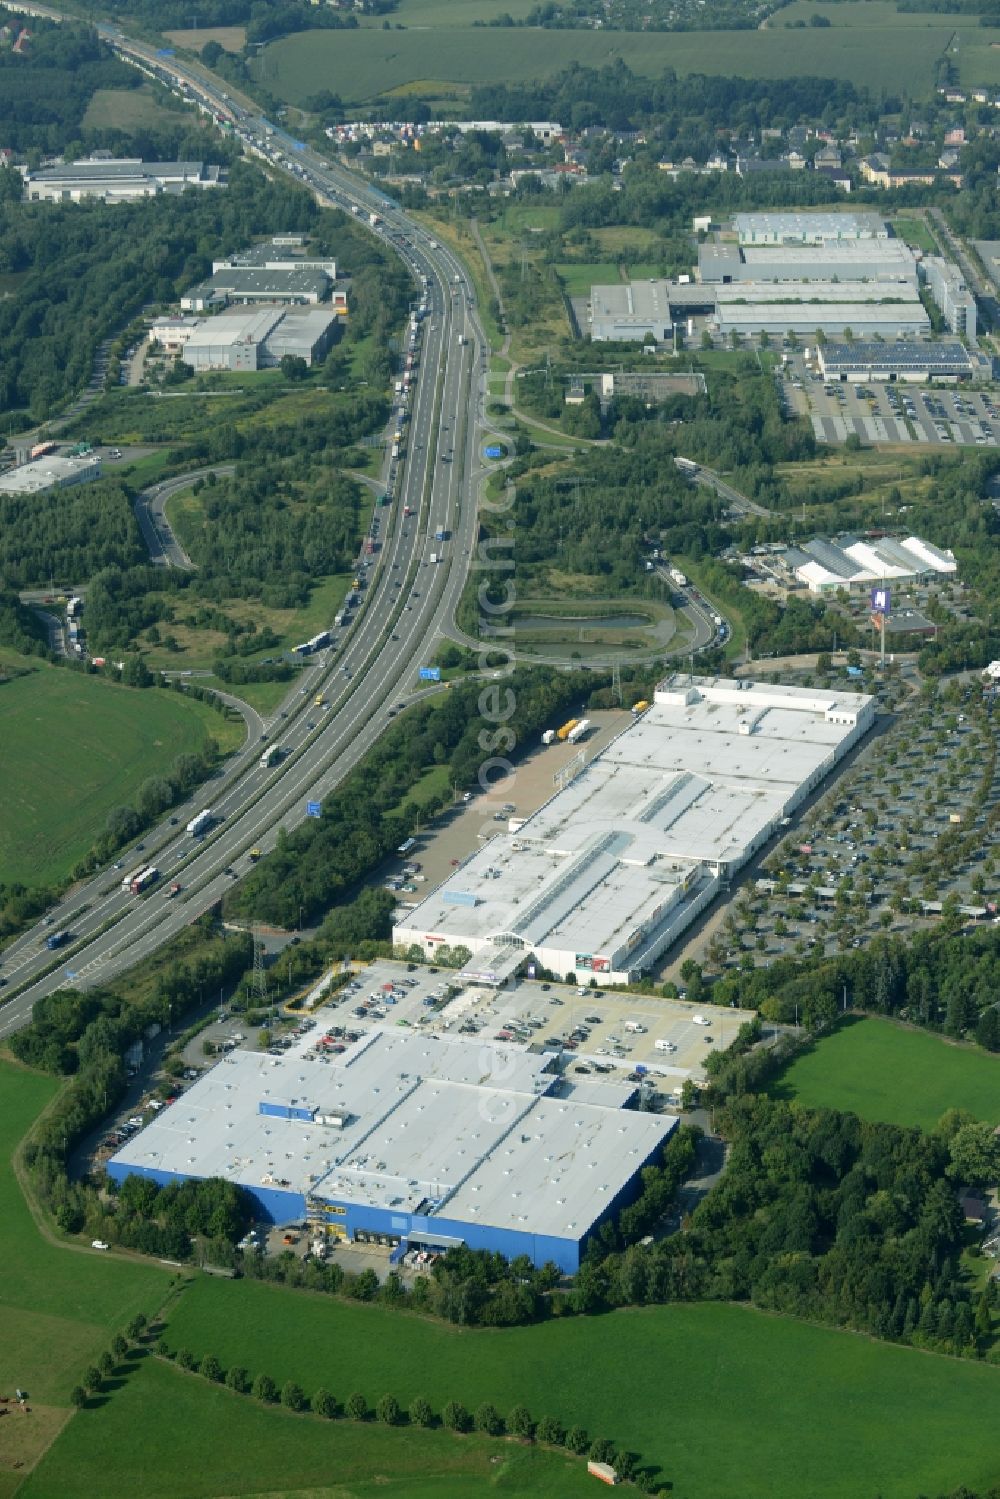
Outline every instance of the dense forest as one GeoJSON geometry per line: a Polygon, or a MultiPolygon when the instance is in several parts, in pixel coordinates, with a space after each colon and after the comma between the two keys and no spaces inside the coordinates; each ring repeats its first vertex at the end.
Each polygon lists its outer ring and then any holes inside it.
{"type": "Polygon", "coordinates": [[[874,125],[881,109],[891,109],[892,100],[878,102],[848,82],[817,77],[784,78],[777,89],[773,80],[691,74],[680,76],[670,69],[655,77],[638,77],[622,61],[598,70],[574,63],[548,78],[528,83],[489,83],[473,87],[469,103],[470,118],[515,121],[550,119],[576,130],[595,124],[613,129],[640,129],[684,115],[699,120],[705,130],[759,134],[760,128],[786,128],[802,120],[848,120],[858,125],[874,125]]]}
{"type": "MultiPolygon", "coordinates": [[[[148,555],[133,514],[129,492],[119,479],[102,479],[94,482],[30,494],[0,493],[0,574],[11,589],[25,589],[49,584],[52,579],[67,584],[83,582],[103,567],[125,568],[145,563],[148,555]]],[[[12,644],[5,632],[0,638],[12,644]]]]}
{"type": "MultiPolygon", "coordinates": [[[[118,60],[90,26],[68,23],[57,24],[32,16],[30,23],[31,44],[17,54],[9,47],[0,49],[0,142],[17,153],[64,151],[68,142],[81,138],[83,117],[96,89],[133,89],[143,82],[138,72],[118,60]]],[[[16,33],[25,22],[24,18],[0,8],[0,24],[10,24],[16,33]]]]}

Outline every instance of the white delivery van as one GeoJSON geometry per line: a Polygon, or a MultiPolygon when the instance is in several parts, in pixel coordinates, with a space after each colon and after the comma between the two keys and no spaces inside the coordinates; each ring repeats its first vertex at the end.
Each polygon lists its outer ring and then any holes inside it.
{"type": "Polygon", "coordinates": [[[625,1031],[634,1034],[646,1034],[646,1029],[640,1022],[634,1021],[625,1021],[625,1031]]]}
{"type": "Polygon", "coordinates": [[[655,1043],[655,1049],[660,1052],[666,1052],[671,1053],[677,1050],[676,1045],[671,1041],[667,1039],[657,1039],[655,1043]]]}

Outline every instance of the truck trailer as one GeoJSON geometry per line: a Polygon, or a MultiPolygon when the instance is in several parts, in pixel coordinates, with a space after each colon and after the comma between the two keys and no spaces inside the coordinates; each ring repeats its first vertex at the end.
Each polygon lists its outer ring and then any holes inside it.
{"type": "Polygon", "coordinates": [[[591,727],[590,720],[585,718],[577,722],[569,732],[566,739],[570,743],[575,743],[583,739],[591,727]]]}
{"type": "Polygon", "coordinates": [[[579,721],[574,718],[569,720],[558,729],[556,736],[560,741],[566,741],[573,730],[579,721]]]}
{"type": "Polygon", "coordinates": [[[213,822],[213,815],[211,809],[204,809],[186,824],[186,832],[192,836],[198,836],[207,830],[213,822]]]}

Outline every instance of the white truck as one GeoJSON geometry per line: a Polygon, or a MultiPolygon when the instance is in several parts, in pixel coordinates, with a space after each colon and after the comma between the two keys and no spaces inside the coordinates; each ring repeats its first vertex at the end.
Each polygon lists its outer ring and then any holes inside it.
{"type": "Polygon", "coordinates": [[[542,745],[551,745],[555,739],[555,730],[549,729],[542,733],[542,745]]]}
{"type": "Polygon", "coordinates": [[[685,575],[680,570],[675,567],[671,567],[668,574],[672,582],[679,588],[686,588],[688,581],[685,575]]]}
{"type": "Polygon", "coordinates": [[[197,836],[206,831],[213,821],[213,815],[211,809],[204,809],[188,822],[186,826],[186,832],[192,836],[197,836]]]}
{"type": "Polygon", "coordinates": [[[589,731],[590,727],[590,723],[589,719],[581,719],[569,732],[567,736],[568,742],[575,743],[584,738],[589,731]]]}

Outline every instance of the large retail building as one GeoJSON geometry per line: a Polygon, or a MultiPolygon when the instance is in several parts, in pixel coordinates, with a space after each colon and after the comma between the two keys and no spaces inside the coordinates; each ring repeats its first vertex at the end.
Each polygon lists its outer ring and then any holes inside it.
{"type": "Polygon", "coordinates": [[[483,974],[500,976],[528,959],[561,976],[599,974],[609,983],[627,983],[644,973],[793,812],[875,720],[873,699],[855,693],[676,675],[657,688],[652,706],[523,824],[488,841],[394,927],[394,943],[432,956],[440,945],[467,947],[483,974]]]}

